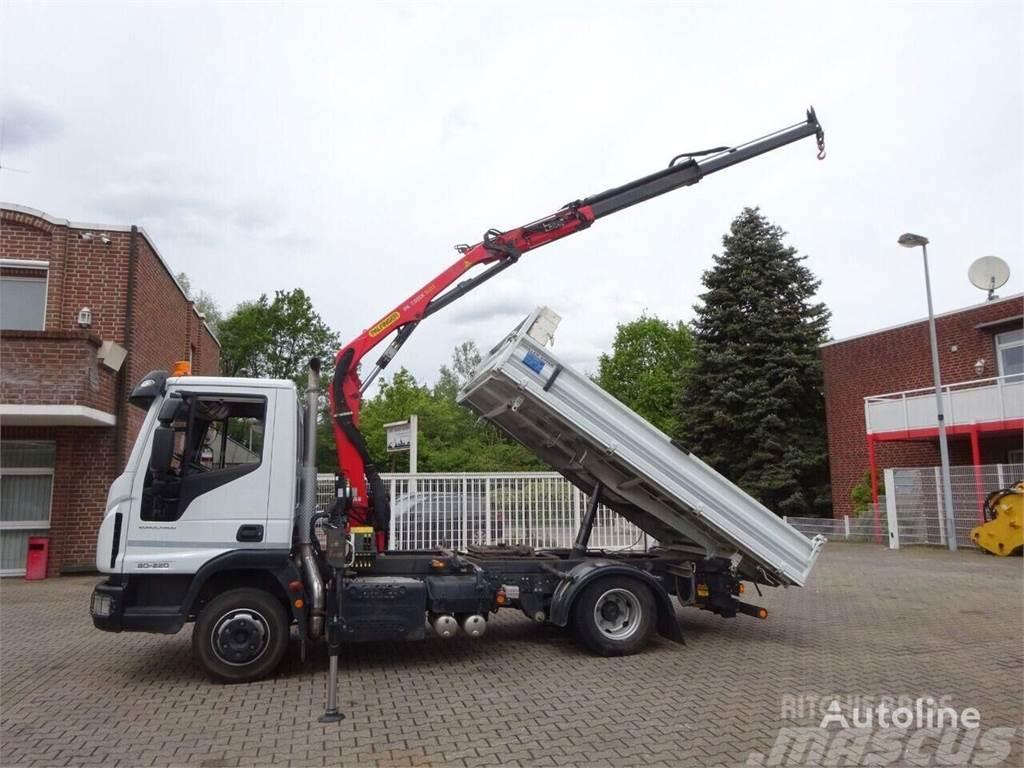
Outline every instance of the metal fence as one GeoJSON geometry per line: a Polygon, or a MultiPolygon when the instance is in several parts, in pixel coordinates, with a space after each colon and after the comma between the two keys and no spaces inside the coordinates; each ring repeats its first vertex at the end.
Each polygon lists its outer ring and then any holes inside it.
{"type": "Polygon", "coordinates": [[[856,517],[830,518],[802,517],[783,517],[785,521],[809,538],[823,534],[829,541],[851,541],[884,543],[888,538],[888,526],[886,517],[884,500],[880,499],[878,509],[869,508],[864,515],[856,517]]]}
{"type": "MultiPolygon", "coordinates": [[[[528,473],[447,473],[387,474],[382,476],[392,499],[391,550],[418,550],[443,546],[461,549],[474,544],[525,544],[540,548],[570,548],[588,503],[588,496],[555,472],[528,473]]],[[[896,548],[913,544],[947,546],[939,467],[885,469],[885,497],[859,517],[833,518],[788,517],[783,519],[809,538],[820,534],[833,541],[874,542],[896,548]]],[[[958,546],[972,547],[968,532],[984,521],[983,502],[988,493],[1024,480],[1024,463],[951,467],[955,527],[958,546]]],[[[592,549],[644,550],[654,543],[644,532],[601,504],[589,543],[592,549]]],[[[324,509],[334,497],[334,475],[325,474],[318,477],[318,505],[324,509]]]]}
{"type": "MultiPolygon", "coordinates": [[[[864,541],[885,544],[894,549],[911,545],[948,546],[946,517],[944,510],[940,467],[919,468],[891,468],[884,471],[885,495],[860,516],[843,518],[783,518],[808,537],[820,534],[833,541],[864,541]]],[[[985,522],[984,501],[989,492],[1011,486],[1024,479],[1024,464],[996,464],[977,466],[951,466],[951,478],[954,525],[958,547],[974,548],[969,536],[971,529],[985,522]]]]}
{"type": "MultiPolygon", "coordinates": [[[[896,548],[912,544],[947,545],[947,532],[940,472],[938,467],[886,469],[884,473],[886,498],[885,511],[889,526],[896,535],[889,534],[890,546],[896,548]]],[[[973,547],[968,534],[971,529],[984,522],[984,500],[989,492],[1011,486],[1024,479],[1024,464],[996,464],[977,466],[955,466],[950,468],[951,478],[954,525],[958,546],[973,547]]]]}
{"type": "MultiPolygon", "coordinates": [[[[391,496],[392,513],[390,547],[394,550],[427,549],[442,546],[463,549],[472,544],[525,544],[540,548],[570,548],[590,498],[555,472],[530,473],[450,473],[382,474],[391,496]]],[[[652,543],[644,532],[608,508],[600,504],[589,543],[591,549],[622,550],[644,550],[652,543]]],[[[331,502],[334,491],[334,475],[319,475],[318,480],[318,506],[325,507],[331,502]]]]}

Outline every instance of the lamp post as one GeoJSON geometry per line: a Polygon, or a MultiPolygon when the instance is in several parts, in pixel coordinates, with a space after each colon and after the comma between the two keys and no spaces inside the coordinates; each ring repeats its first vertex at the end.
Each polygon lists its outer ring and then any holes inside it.
{"type": "Polygon", "coordinates": [[[950,551],[957,551],[957,545],[952,498],[948,445],[944,418],[938,350],[927,257],[927,245],[929,241],[926,237],[906,232],[898,238],[898,244],[904,247],[913,248],[920,246],[922,250],[927,300],[932,367],[936,401],[943,495],[946,518],[947,542],[950,551]]]}

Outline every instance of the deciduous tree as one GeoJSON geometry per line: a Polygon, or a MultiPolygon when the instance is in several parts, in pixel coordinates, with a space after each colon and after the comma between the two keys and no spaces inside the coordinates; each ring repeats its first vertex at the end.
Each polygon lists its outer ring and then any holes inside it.
{"type": "Polygon", "coordinates": [[[176,275],[176,279],[195,306],[196,310],[203,314],[206,322],[212,331],[216,334],[220,323],[223,319],[222,313],[214,298],[205,290],[194,291],[189,276],[184,272],[180,272],[176,275]]]}
{"type": "Polygon", "coordinates": [[[302,289],[289,291],[276,291],[273,300],[262,294],[257,300],[240,304],[219,326],[219,336],[221,343],[221,368],[224,375],[291,379],[304,388],[307,365],[310,358],[318,356],[324,364],[326,374],[339,344],[339,336],[325,324],[302,289]]]}
{"type": "Polygon", "coordinates": [[[601,387],[663,431],[672,434],[678,428],[675,406],[689,364],[692,347],[690,330],[681,322],[671,324],[654,316],[644,315],[635,320],[618,325],[610,354],[602,354],[599,359],[596,381],[601,387]]]}

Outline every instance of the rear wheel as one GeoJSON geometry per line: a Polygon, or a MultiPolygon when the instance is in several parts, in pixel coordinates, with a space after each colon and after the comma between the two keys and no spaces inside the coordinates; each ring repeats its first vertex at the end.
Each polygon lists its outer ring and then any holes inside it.
{"type": "Polygon", "coordinates": [[[277,667],[286,651],[289,637],[289,621],[279,600],[262,590],[243,588],[228,591],[211,600],[200,612],[193,631],[193,651],[204,668],[213,678],[230,683],[251,682],[267,676],[277,667]]]}
{"type": "Polygon", "coordinates": [[[580,641],[595,653],[606,656],[628,655],[638,652],[649,642],[656,625],[656,605],[651,589],[637,579],[623,576],[609,576],[598,580],[586,587],[573,604],[573,626],[580,641]]]}

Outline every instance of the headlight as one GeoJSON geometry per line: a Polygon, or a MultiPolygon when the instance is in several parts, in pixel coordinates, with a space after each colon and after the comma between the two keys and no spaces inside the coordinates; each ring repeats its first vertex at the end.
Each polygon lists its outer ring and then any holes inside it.
{"type": "Polygon", "coordinates": [[[112,606],[113,602],[110,596],[102,593],[94,592],[92,596],[91,609],[92,615],[103,618],[111,615],[112,606]]]}

